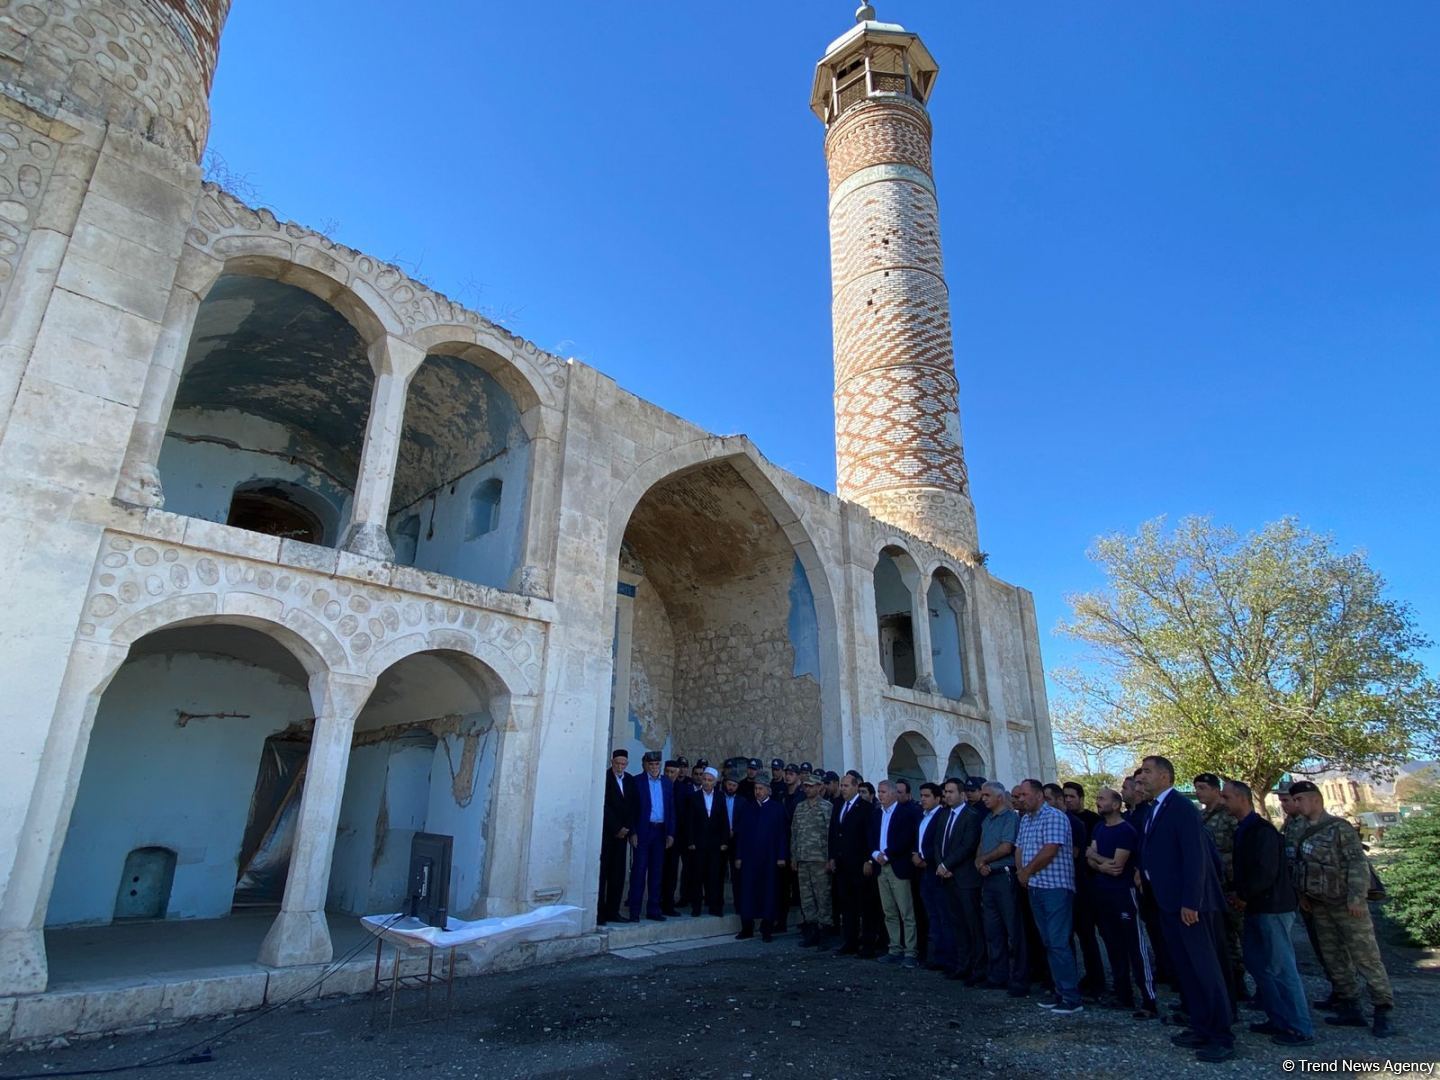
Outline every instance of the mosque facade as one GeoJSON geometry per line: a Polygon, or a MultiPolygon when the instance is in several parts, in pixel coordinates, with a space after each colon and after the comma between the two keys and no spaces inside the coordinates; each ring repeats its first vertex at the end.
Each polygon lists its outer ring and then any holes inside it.
{"type": "Polygon", "coordinates": [[[775,467],[747,437],[713,435],[622,389],[600,370],[541,350],[391,266],[202,181],[209,92],[229,0],[60,0],[0,3],[0,543],[0,756],[0,995],[39,995],[53,983],[52,935],[137,920],[269,919],[256,959],[271,970],[327,962],[334,952],[325,915],[395,911],[403,899],[410,838],[418,831],[454,836],[450,912],[472,919],[573,902],[594,929],[603,769],[613,745],[708,757],[777,756],[870,776],[1052,778],[1055,769],[1033,597],[986,568],[966,469],[926,106],[939,69],[919,37],[865,9],[818,63],[811,105],[823,124],[831,226],[838,496],[775,467]]]}

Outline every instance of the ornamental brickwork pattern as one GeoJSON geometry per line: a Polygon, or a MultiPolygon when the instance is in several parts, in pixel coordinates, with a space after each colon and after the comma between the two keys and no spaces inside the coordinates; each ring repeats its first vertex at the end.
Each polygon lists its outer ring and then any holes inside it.
{"type": "Polygon", "coordinates": [[[939,234],[939,214],[931,176],[930,121],[923,109],[908,99],[886,97],[855,105],[835,122],[825,140],[831,192],[830,216],[838,493],[865,506],[875,515],[950,551],[965,555],[975,550],[976,534],[962,447],[949,301],[939,234]]]}

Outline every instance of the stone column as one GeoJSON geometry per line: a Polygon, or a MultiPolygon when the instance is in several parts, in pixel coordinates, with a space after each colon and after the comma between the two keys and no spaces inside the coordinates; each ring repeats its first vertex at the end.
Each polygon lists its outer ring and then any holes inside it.
{"type": "Polygon", "coordinates": [[[536,804],[533,780],[536,770],[532,760],[536,726],[539,721],[539,698],[528,696],[513,696],[497,718],[502,730],[493,782],[493,809],[488,823],[484,892],[484,917],[498,917],[530,910],[535,902],[533,892],[555,884],[548,880],[532,884],[528,872],[529,834],[537,817],[543,819],[550,808],[536,804]]]}
{"type": "Polygon", "coordinates": [[[549,597],[553,595],[550,568],[554,562],[561,482],[560,473],[561,450],[559,439],[564,420],[563,411],[536,404],[522,419],[530,444],[531,459],[528,497],[525,516],[521,564],[514,590],[526,595],[549,597]]]}
{"type": "Polygon", "coordinates": [[[15,860],[0,900],[0,986],[6,994],[38,993],[46,989],[48,973],[43,931],[48,902],[84,764],[88,741],[101,697],[127,655],[128,648],[83,639],[76,641],[67,666],[27,812],[21,818],[0,818],[0,846],[15,851],[15,860]]]}
{"type": "Polygon", "coordinates": [[[912,634],[916,666],[915,691],[932,694],[938,692],[934,674],[934,658],[926,582],[917,576],[917,581],[912,585],[909,581],[912,604],[912,634]]]}
{"type": "Polygon", "coordinates": [[[374,559],[390,561],[394,555],[387,528],[398,450],[402,435],[408,382],[425,358],[424,350],[391,335],[385,335],[370,345],[369,356],[376,377],[352,509],[351,522],[342,545],[345,550],[374,559]]]}
{"type": "Polygon", "coordinates": [[[313,676],[309,687],[317,716],[307,765],[295,842],[281,910],[262,943],[258,961],[275,967],[328,962],[332,959],[332,946],[325,917],[325,908],[337,822],[348,766],[355,720],[376,685],[373,678],[336,673],[323,673],[313,676]]]}
{"type": "Polygon", "coordinates": [[[183,252],[163,319],[161,330],[145,380],[115,494],[122,502],[153,507],[163,507],[164,495],[158,471],[158,461],[163,445],[200,303],[213,285],[223,266],[221,261],[188,245],[183,252]]]}

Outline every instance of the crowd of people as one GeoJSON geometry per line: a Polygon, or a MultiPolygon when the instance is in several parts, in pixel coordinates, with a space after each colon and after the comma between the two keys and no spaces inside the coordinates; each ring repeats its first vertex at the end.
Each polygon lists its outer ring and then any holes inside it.
{"type": "Polygon", "coordinates": [[[1315,1005],[1329,1025],[1369,1027],[1378,1038],[1391,1034],[1392,994],[1367,903],[1378,884],[1353,825],[1327,813],[1317,786],[1301,780],[1281,789],[1282,829],[1270,823],[1260,797],[1241,781],[1204,774],[1193,778],[1194,799],[1175,791],[1175,768],[1164,756],[1148,756],[1117,790],[1101,788],[1090,810],[1083,785],[1023,780],[1012,788],[976,775],[913,785],[905,778],[868,783],[856,769],[838,773],[774,758],[768,773],[757,758],[727,770],[647,751],[639,776],[628,773],[628,752],[616,749],[606,779],[598,922],[607,923],[724,913],[726,886],[742,926],[737,938],[772,941],[799,912],[800,945],[941,974],[966,986],[1029,998],[1056,1016],[1074,1016],[1089,1004],[1128,1011],[1137,1022],[1160,1017],[1159,985],[1178,990],[1179,1002],[1166,1016],[1183,1028],[1171,1040],[1206,1063],[1230,1060],[1242,1006],[1264,1015],[1247,1028],[1291,1048],[1315,1043],[1316,1029],[1297,965],[1291,931],[1298,912],[1332,989],[1315,1005]],[[1373,1006],[1368,1018],[1361,1005],[1362,987],[1373,1006]]]}

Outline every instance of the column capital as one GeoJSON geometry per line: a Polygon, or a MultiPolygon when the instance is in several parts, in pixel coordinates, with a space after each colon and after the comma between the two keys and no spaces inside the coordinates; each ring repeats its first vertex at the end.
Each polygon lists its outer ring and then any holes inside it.
{"type": "Polygon", "coordinates": [[[369,345],[368,356],[373,370],[377,377],[393,376],[407,382],[423,362],[427,354],[424,349],[394,335],[384,334],[369,345]]]}

